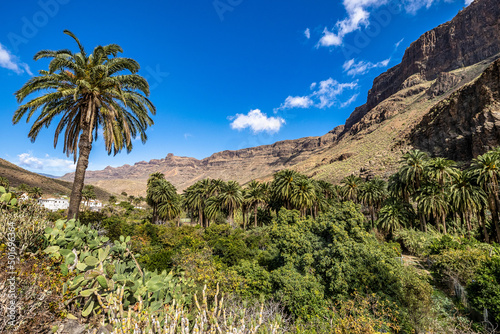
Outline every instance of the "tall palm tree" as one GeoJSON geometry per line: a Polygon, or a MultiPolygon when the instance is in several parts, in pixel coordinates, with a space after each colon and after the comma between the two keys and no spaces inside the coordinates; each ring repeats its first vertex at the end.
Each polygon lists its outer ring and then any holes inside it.
{"type": "MultiPolygon", "coordinates": [[[[402,165],[399,171],[400,180],[404,184],[406,184],[405,188],[409,190],[412,195],[416,196],[420,188],[424,181],[425,171],[427,164],[428,158],[427,154],[419,150],[411,150],[403,155],[403,157],[401,161],[402,165]]],[[[421,228],[424,232],[426,230],[426,226],[425,215],[422,210],[418,206],[418,200],[417,202],[417,211],[419,215],[420,220],[421,228]]]]}
{"type": "Polygon", "coordinates": [[[399,172],[403,180],[408,184],[413,185],[415,190],[419,189],[423,181],[425,170],[427,166],[428,157],[427,154],[419,150],[413,150],[404,154],[401,162],[403,163],[402,167],[401,167],[399,172]]]}
{"type": "Polygon", "coordinates": [[[223,209],[227,210],[229,223],[233,226],[234,224],[234,215],[236,211],[240,208],[244,200],[242,193],[240,185],[235,181],[228,181],[225,185],[221,192],[218,196],[220,200],[220,204],[223,209]]]}
{"type": "MultiPolygon", "coordinates": [[[[218,216],[222,214],[222,210],[221,212],[222,207],[221,200],[220,196],[212,196],[207,199],[205,203],[204,214],[208,222],[214,221],[218,216]]],[[[206,224],[209,225],[209,223],[206,224]]]]}
{"type": "Polygon", "coordinates": [[[209,224],[205,215],[205,211],[206,203],[209,197],[211,192],[212,180],[208,179],[204,179],[187,188],[183,194],[184,201],[184,205],[186,209],[196,213],[198,215],[199,225],[202,227],[208,227],[209,224]]]}
{"type": "Polygon", "coordinates": [[[454,210],[461,217],[462,225],[466,225],[470,237],[471,223],[471,217],[474,213],[478,214],[487,203],[486,196],[483,190],[474,183],[475,178],[471,172],[464,171],[466,172],[459,171],[454,175],[451,187],[449,193],[450,202],[454,210]]]}
{"type": "Polygon", "coordinates": [[[176,188],[168,181],[164,179],[156,179],[150,183],[147,189],[147,201],[153,208],[157,208],[153,215],[153,223],[157,223],[159,219],[172,219],[179,214],[179,210],[177,210],[173,207],[178,207],[179,203],[177,192],[176,188]]]}
{"type": "Polygon", "coordinates": [[[307,209],[311,208],[316,198],[316,190],[312,182],[305,178],[297,178],[294,182],[292,193],[290,198],[291,202],[294,206],[294,207],[299,209],[302,216],[305,216],[307,209]]]}
{"type": "Polygon", "coordinates": [[[415,214],[411,205],[406,202],[399,199],[393,197],[388,199],[384,204],[378,215],[377,223],[380,227],[388,232],[391,237],[395,230],[399,229],[402,226],[406,226],[412,221],[415,214]]]}
{"type": "Polygon", "coordinates": [[[180,215],[180,197],[177,193],[173,193],[164,200],[158,205],[158,215],[161,220],[164,221],[172,220],[180,215]]]}
{"type": "Polygon", "coordinates": [[[375,219],[375,212],[385,198],[386,194],[387,185],[385,181],[379,178],[375,178],[368,181],[361,185],[359,197],[362,202],[369,208],[370,215],[372,228],[374,227],[375,219]]]}
{"type": "MultiPolygon", "coordinates": [[[[444,233],[446,233],[446,226],[445,221],[447,214],[449,210],[449,205],[445,194],[441,191],[441,187],[440,187],[435,184],[428,184],[420,189],[416,197],[417,204],[420,211],[429,218],[433,218],[439,230],[440,221],[442,224],[444,233]]],[[[424,233],[428,229],[424,223],[424,233]]]]}
{"type": "Polygon", "coordinates": [[[208,195],[212,196],[216,196],[220,194],[224,188],[225,184],[225,182],[221,179],[212,179],[211,181],[210,179],[210,184],[208,188],[208,195]]]}
{"type": "Polygon", "coordinates": [[[286,169],[276,173],[274,176],[274,179],[271,186],[274,197],[282,201],[287,209],[291,209],[290,202],[291,204],[291,197],[293,189],[294,181],[301,176],[295,171],[286,169]]]}
{"type": "Polygon", "coordinates": [[[255,180],[252,180],[248,185],[245,198],[249,205],[249,206],[253,207],[254,219],[254,227],[257,227],[257,213],[258,207],[264,203],[266,199],[265,189],[262,183],[255,180]]]}
{"type": "Polygon", "coordinates": [[[349,200],[358,203],[359,198],[358,197],[360,192],[361,186],[363,182],[361,178],[354,175],[351,175],[346,177],[341,181],[342,185],[342,196],[345,200],[349,200]]]}
{"type": "Polygon", "coordinates": [[[399,198],[405,201],[406,203],[410,203],[410,198],[413,191],[410,186],[410,185],[405,182],[400,172],[396,172],[389,177],[388,186],[388,191],[391,196],[395,198],[399,198]]]}
{"type": "Polygon", "coordinates": [[[153,223],[155,223],[158,219],[158,207],[159,203],[156,200],[153,195],[153,188],[157,186],[162,180],[165,180],[164,174],[159,172],[151,173],[147,181],[147,193],[146,200],[147,204],[151,207],[153,211],[152,218],[153,223]]]}
{"type": "Polygon", "coordinates": [[[335,195],[335,190],[333,184],[323,180],[319,180],[318,179],[317,184],[324,196],[327,200],[334,197],[335,195]]]}
{"type": "Polygon", "coordinates": [[[54,146],[58,143],[59,135],[64,131],[64,143],[63,150],[68,156],[72,155],[77,163],[68,212],[68,218],[77,218],[81,199],[85,176],[93,141],[97,138],[101,127],[107,152],[116,154],[125,148],[129,153],[132,149],[132,139],[139,135],[144,144],[147,139],[146,128],[154,124],[148,113],[155,114],[156,110],[147,97],[149,93],[149,86],[146,79],[136,74],[140,67],[134,59],[117,57],[117,54],[123,52],[122,48],[115,44],[95,47],[92,53],[88,55],[78,38],[71,32],[65,29],[64,33],[73,38],[78,46],[79,52],[75,53],[67,49],[55,51],[47,50],[40,51],[34,56],[35,60],[51,58],[48,71],[42,70],[22,86],[15,94],[19,103],[23,103],[28,96],[35,94],[35,97],[19,107],[14,113],[13,122],[18,123],[26,114],[28,123],[38,109],[40,112],[27,136],[34,142],[43,126],[48,127],[58,117],[59,122],[55,129],[54,146]],[[122,74],[126,70],[132,74],[122,74]],[[40,91],[45,92],[39,96],[40,91]]]}
{"type": "Polygon", "coordinates": [[[489,208],[492,216],[492,220],[495,226],[497,237],[497,241],[500,242],[500,229],[498,211],[498,184],[500,172],[500,160],[496,152],[488,152],[474,159],[471,167],[473,174],[477,179],[478,183],[485,192],[487,196],[489,208]]]}
{"type": "Polygon", "coordinates": [[[439,157],[428,160],[427,167],[426,169],[427,173],[430,178],[435,180],[441,187],[444,191],[444,185],[449,181],[451,181],[452,177],[458,172],[454,167],[457,165],[454,161],[439,157]]]}
{"type": "Polygon", "coordinates": [[[95,200],[97,197],[95,193],[95,187],[92,185],[87,185],[83,188],[82,192],[82,196],[85,201],[86,206],[88,206],[90,200],[95,200]]]}

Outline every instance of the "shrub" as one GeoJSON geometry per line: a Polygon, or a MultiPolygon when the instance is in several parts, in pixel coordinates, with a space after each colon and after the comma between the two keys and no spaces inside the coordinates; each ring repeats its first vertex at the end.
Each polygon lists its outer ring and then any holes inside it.
{"type": "MultiPolygon", "coordinates": [[[[45,228],[54,225],[47,217],[47,210],[43,208],[35,201],[30,200],[18,203],[9,197],[9,205],[5,204],[8,202],[1,201],[0,205],[4,206],[0,211],[0,245],[7,245],[9,241],[12,241],[12,237],[15,237],[16,246],[19,253],[26,251],[36,252],[42,246],[44,241],[43,236],[45,228]]],[[[4,200],[9,196],[1,196],[4,200]]]]}
{"type": "Polygon", "coordinates": [[[471,306],[482,314],[486,308],[493,321],[500,325],[500,257],[494,255],[494,257],[485,262],[478,270],[472,281],[468,284],[467,289],[468,299],[471,306]]]}
{"type": "Polygon", "coordinates": [[[400,243],[403,249],[409,251],[412,255],[421,256],[427,256],[430,252],[431,246],[435,240],[441,236],[429,227],[428,232],[424,232],[412,229],[400,229],[396,231],[394,235],[394,239],[400,243]]]}

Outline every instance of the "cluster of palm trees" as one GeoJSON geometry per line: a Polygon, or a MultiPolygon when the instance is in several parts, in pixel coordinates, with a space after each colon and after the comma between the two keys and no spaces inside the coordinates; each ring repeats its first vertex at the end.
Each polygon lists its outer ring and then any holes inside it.
{"type": "Polygon", "coordinates": [[[248,226],[252,217],[254,227],[259,224],[258,209],[277,212],[282,208],[298,210],[302,216],[310,215],[314,217],[327,210],[334,201],[352,201],[363,206],[369,218],[372,228],[378,227],[390,234],[401,227],[417,227],[426,232],[429,224],[446,234],[451,227],[456,231],[467,231],[469,235],[476,227],[482,227],[485,241],[489,242],[490,237],[489,220],[495,229],[496,239],[500,241],[498,182],[500,175],[500,148],[475,158],[468,169],[460,169],[455,162],[442,158],[429,158],[426,153],[418,150],[410,151],[403,155],[399,170],[386,181],[379,178],[364,180],[357,176],[352,175],[343,179],[340,185],[334,185],[325,181],[311,179],[293,170],[283,170],[275,174],[272,182],[259,182],[254,180],[243,186],[234,181],[225,181],[218,179],[203,179],[186,189],[181,196],[176,189],[161,173],[153,173],[148,180],[147,203],[153,208],[153,222],[171,220],[178,217],[184,211],[204,228],[216,221],[225,220],[234,226],[236,214],[240,213],[242,217],[239,221],[244,229],[248,226]]]}
{"type": "Polygon", "coordinates": [[[489,216],[495,229],[496,238],[500,241],[499,216],[498,180],[500,172],[500,150],[496,149],[474,159],[469,167],[463,170],[458,168],[456,163],[450,160],[442,158],[429,158],[426,153],[418,150],[411,151],[403,155],[400,169],[390,177],[387,183],[380,179],[374,179],[364,182],[359,177],[351,176],[344,179],[341,193],[345,199],[349,199],[363,204],[369,208],[372,224],[376,221],[376,215],[378,225],[390,233],[401,226],[412,227],[417,221],[422,231],[427,231],[427,225],[431,224],[445,234],[448,230],[447,223],[452,223],[454,228],[460,227],[466,230],[470,234],[473,229],[480,226],[483,230],[485,241],[489,242],[488,219],[489,216]]]}
{"type": "Polygon", "coordinates": [[[253,225],[258,227],[258,208],[277,211],[282,207],[299,210],[302,215],[310,214],[314,216],[328,207],[328,201],[335,198],[335,189],[332,184],[322,181],[311,180],[299,173],[291,170],[284,170],[275,174],[272,182],[260,182],[253,180],[243,187],[237,181],[230,181],[226,182],[220,179],[204,179],[197,182],[185,190],[182,195],[178,195],[174,186],[164,178],[163,174],[159,173],[151,174],[148,180],[147,195],[146,200],[153,210],[153,222],[169,220],[177,217],[183,210],[190,216],[198,220],[199,225],[206,228],[214,221],[225,220],[234,226],[236,213],[241,213],[243,229],[249,225],[251,216],[253,213],[253,225]]]}

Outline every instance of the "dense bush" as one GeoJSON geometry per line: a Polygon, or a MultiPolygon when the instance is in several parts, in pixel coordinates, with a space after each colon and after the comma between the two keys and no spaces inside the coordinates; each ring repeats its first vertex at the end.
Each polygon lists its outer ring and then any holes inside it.
{"type": "Polygon", "coordinates": [[[44,244],[43,236],[45,228],[54,225],[47,217],[47,210],[43,208],[35,201],[31,200],[20,202],[10,193],[7,193],[3,187],[0,187],[0,246],[3,248],[10,243],[15,243],[15,250],[17,254],[22,254],[26,250],[34,252],[38,251],[44,244]]]}
{"type": "Polygon", "coordinates": [[[478,312],[483,313],[486,308],[490,316],[490,319],[500,325],[500,257],[494,255],[494,257],[485,262],[477,271],[477,273],[467,287],[468,298],[469,302],[478,312]]]}

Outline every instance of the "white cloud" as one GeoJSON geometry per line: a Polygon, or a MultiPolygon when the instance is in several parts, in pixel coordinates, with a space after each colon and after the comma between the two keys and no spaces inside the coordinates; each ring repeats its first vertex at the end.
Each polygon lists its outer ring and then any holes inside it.
{"type": "Polygon", "coordinates": [[[283,109],[302,108],[307,108],[311,107],[314,103],[309,96],[297,96],[295,97],[289,96],[282,105],[283,109]]]}
{"type": "Polygon", "coordinates": [[[330,31],[325,27],[323,33],[323,35],[319,41],[316,47],[322,46],[326,47],[335,46],[340,46],[342,43],[342,37],[339,36],[330,31]]]}
{"type": "MultiPolygon", "coordinates": [[[[335,26],[331,30],[327,27],[324,28],[322,36],[315,47],[325,47],[342,46],[344,37],[349,34],[362,28],[370,25],[370,20],[371,12],[374,10],[389,4],[390,0],[343,0],[344,7],[347,13],[347,17],[337,22],[335,26]]],[[[440,0],[401,0],[401,5],[407,13],[414,14],[423,7],[428,8],[440,0]]],[[[467,6],[473,0],[464,0],[467,6]]],[[[452,0],[444,0],[447,2],[454,1],[452,0]]]]}
{"type": "Polygon", "coordinates": [[[255,133],[263,132],[274,133],[278,132],[285,123],[286,123],[284,119],[280,117],[269,117],[258,109],[254,109],[256,110],[252,110],[247,114],[237,114],[233,116],[227,118],[232,121],[230,125],[231,128],[237,130],[241,130],[249,128],[255,133]]]}
{"type": "Polygon", "coordinates": [[[390,58],[387,59],[376,63],[361,61],[357,62],[353,59],[350,60],[345,62],[343,66],[344,72],[347,72],[348,75],[353,76],[365,74],[371,70],[370,69],[387,67],[390,61],[390,58]]]}
{"type": "Polygon", "coordinates": [[[358,86],[357,82],[345,83],[340,83],[331,78],[320,82],[319,89],[313,93],[314,97],[320,101],[316,105],[317,107],[322,109],[331,107],[338,101],[337,97],[342,94],[345,90],[352,89],[356,88],[358,86]]]}
{"type": "Polygon", "coordinates": [[[351,97],[351,98],[346,101],[342,103],[341,103],[340,107],[343,108],[347,107],[348,106],[354,102],[355,102],[359,94],[356,94],[351,97]]]}
{"type": "Polygon", "coordinates": [[[395,44],[395,49],[397,50],[401,44],[404,40],[404,38],[401,39],[401,40],[396,43],[395,44]]]}
{"type": "Polygon", "coordinates": [[[19,166],[27,168],[33,170],[43,171],[50,174],[61,174],[71,172],[76,169],[76,164],[71,160],[56,158],[51,158],[47,153],[44,158],[39,158],[32,155],[32,153],[23,153],[18,155],[18,162],[19,166]]]}
{"type": "Polygon", "coordinates": [[[297,108],[304,108],[306,109],[312,107],[323,109],[331,107],[335,104],[343,104],[339,101],[339,97],[347,90],[351,90],[357,88],[358,84],[357,81],[349,83],[341,83],[331,78],[320,82],[319,84],[315,83],[311,84],[310,89],[314,91],[311,94],[304,96],[287,97],[285,101],[275,111],[297,108]]]}
{"type": "Polygon", "coordinates": [[[376,8],[386,4],[389,0],[344,0],[343,3],[348,15],[348,17],[336,23],[335,29],[337,32],[332,31],[325,27],[323,34],[316,47],[322,46],[327,47],[342,45],[344,36],[359,29],[363,26],[365,27],[369,25],[369,20],[370,14],[368,10],[372,8],[376,8]]]}
{"type": "Polygon", "coordinates": [[[465,0],[465,5],[467,6],[471,4],[474,0],[465,0]]]}
{"type": "Polygon", "coordinates": [[[310,39],[311,35],[310,30],[308,27],[304,32],[305,37],[308,39],[310,39]]]}
{"type": "Polygon", "coordinates": [[[1,43],[0,45],[0,67],[2,67],[13,71],[18,74],[21,74],[25,72],[29,74],[29,75],[33,75],[33,74],[30,70],[28,65],[25,63],[20,62],[18,58],[10,53],[1,43]]]}
{"type": "Polygon", "coordinates": [[[414,14],[423,7],[430,8],[434,2],[437,2],[437,0],[407,0],[405,1],[404,2],[405,11],[411,14],[414,14]]]}

